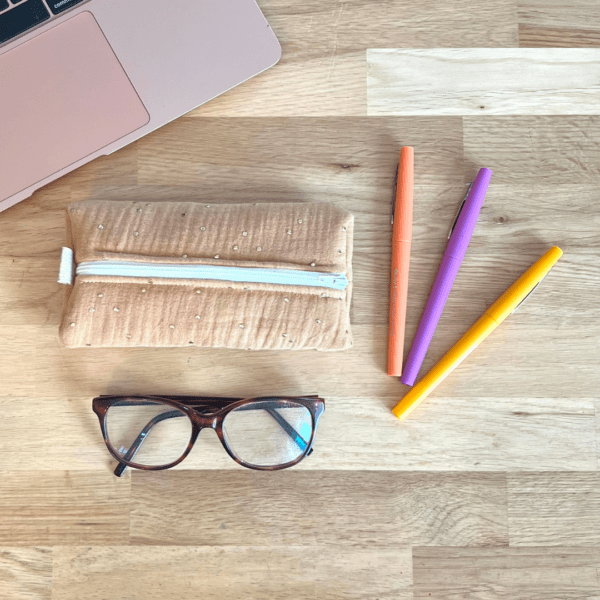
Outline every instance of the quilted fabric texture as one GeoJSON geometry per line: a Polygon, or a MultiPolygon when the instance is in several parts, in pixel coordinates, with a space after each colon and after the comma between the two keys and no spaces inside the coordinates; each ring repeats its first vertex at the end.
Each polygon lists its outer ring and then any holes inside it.
{"type": "Polygon", "coordinates": [[[67,210],[68,245],[74,250],[75,262],[118,260],[163,264],[198,264],[243,267],[277,268],[346,274],[350,285],[343,291],[302,286],[106,276],[77,276],[73,286],[68,286],[59,333],[67,347],[170,347],[194,346],[245,349],[298,349],[341,350],[352,346],[349,313],[352,288],[352,257],[353,215],[329,203],[241,204],[205,204],[185,202],[132,202],[88,201],[72,204],[67,210]]]}

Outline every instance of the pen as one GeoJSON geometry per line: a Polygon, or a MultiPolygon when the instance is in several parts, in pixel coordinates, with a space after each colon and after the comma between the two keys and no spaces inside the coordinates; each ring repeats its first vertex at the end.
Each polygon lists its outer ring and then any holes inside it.
{"type": "Polygon", "coordinates": [[[416,386],[412,388],[392,411],[402,421],[487,337],[523,302],[547,274],[562,255],[562,250],[555,246],[548,251],[535,263],[489,307],[477,321],[416,386]]]}
{"type": "Polygon", "coordinates": [[[392,214],[392,222],[393,226],[389,318],[388,351],[388,362],[387,371],[389,376],[400,376],[402,372],[403,348],[404,342],[409,269],[412,232],[413,208],[414,162],[414,148],[406,146],[401,148],[397,177],[396,190],[392,214]]]}
{"type": "Polygon", "coordinates": [[[413,385],[417,377],[455,279],[465,254],[478,218],[492,174],[491,170],[483,168],[478,173],[459,211],[450,233],[448,243],[409,352],[401,379],[402,383],[409,385],[413,385]]]}

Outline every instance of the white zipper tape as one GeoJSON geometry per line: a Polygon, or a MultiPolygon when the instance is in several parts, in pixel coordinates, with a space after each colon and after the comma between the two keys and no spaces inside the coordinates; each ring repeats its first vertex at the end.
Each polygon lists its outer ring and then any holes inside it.
{"type": "Polygon", "coordinates": [[[89,276],[104,276],[204,280],[213,280],[246,283],[255,283],[278,284],[294,286],[304,286],[326,288],[344,291],[349,283],[345,274],[329,273],[284,269],[249,268],[208,265],[162,264],[122,261],[94,261],[79,263],[76,268],[76,275],[89,276]]]}
{"type": "Polygon", "coordinates": [[[59,269],[58,284],[71,285],[73,284],[74,265],[74,254],[72,249],[64,246],[62,249],[59,269]]]}

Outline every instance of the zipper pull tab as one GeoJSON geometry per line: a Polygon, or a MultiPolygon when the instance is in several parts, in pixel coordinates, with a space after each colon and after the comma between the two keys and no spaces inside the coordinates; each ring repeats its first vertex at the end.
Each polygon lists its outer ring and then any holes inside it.
{"type": "Polygon", "coordinates": [[[69,285],[73,285],[74,267],[74,254],[72,249],[64,246],[62,249],[59,269],[58,282],[60,284],[69,285]]]}

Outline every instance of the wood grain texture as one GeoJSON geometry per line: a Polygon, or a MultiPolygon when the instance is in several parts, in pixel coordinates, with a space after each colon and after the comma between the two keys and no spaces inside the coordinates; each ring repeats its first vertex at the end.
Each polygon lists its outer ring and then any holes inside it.
{"type": "MultiPolygon", "coordinates": [[[[54,324],[39,326],[20,326],[15,333],[8,330],[0,336],[6,352],[20,362],[18,378],[9,363],[0,363],[0,374],[8,384],[10,395],[43,398],[73,396],[90,398],[101,393],[165,393],[212,394],[216,388],[221,395],[260,395],[266,393],[305,394],[316,391],[326,397],[355,397],[396,399],[408,389],[385,375],[386,326],[373,324],[354,325],[355,346],[345,352],[343,365],[335,353],[302,352],[298,353],[254,352],[201,349],[184,349],[180,351],[145,349],[92,349],[82,361],[82,352],[61,348],[54,324]]],[[[500,384],[503,397],[553,397],[566,386],[563,395],[593,397],[598,388],[598,350],[595,322],[569,330],[569,318],[562,317],[560,311],[541,314],[533,297],[477,349],[438,389],[431,397],[497,397],[500,384]],[[577,335],[577,348],[573,348],[573,335],[577,335]]],[[[470,305],[468,315],[454,320],[449,312],[442,324],[449,323],[444,337],[435,337],[423,368],[425,372],[442,356],[482,312],[477,305],[470,305]]],[[[533,257],[519,268],[513,268],[504,275],[508,286],[534,261],[533,257]]],[[[421,312],[409,306],[408,335],[412,335],[421,312]]],[[[484,302],[492,302],[498,295],[489,293],[484,302]]],[[[551,293],[550,280],[544,282],[546,293],[551,293]]],[[[461,307],[454,305],[455,315],[461,307]]]]}
{"type": "Polygon", "coordinates": [[[39,472],[34,470],[27,472],[0,472],[0,545],[5,546],[32,546],[122,543],[128,543],[129,522],[130,480],[116,480],[110,473],[71,472],[67,471],[39,472]]]}
{"type": "MultiPolygon", "coordinates": [[[[465,165],[468,179],[475,174],[479,164],[485,164],[494,171],[494,184],[517,183],[524,187],[521,196],[526,195],[532,186],[543,186],[561,191],[573,190],[577,186],[591,185],[596,186],[600,183],[600,117],[596,115],[583,116],[540,116],[491,117],[485,118],[467,117],[463,120],[465,165]]],[[[599,214],[596,206],[590,205],[585,215],[596,224],[599,214]]],[[[570,204],[566,201],[565,210],[569,212],[570,204]]],[[[571,219],[563,219],[568,223],[571,219]]]]}
{"type": "MultiPolygon", "coordinates": [[[[5,351],[21,363],[18,380],[13,368],[0,363],[0,376],[10,383],[10,395],[40,398],[58,398],[66,396],[89,397],[105,393],[173,393],[210,395],[217,389],[220,395],[255,396],[267,393],[294,394],[320,393],[327,398],[364,397],[368,402],[389,401],[389,407],[409,389],[385,375],[386,325],[362,325],[353,327],[356,342],[353,348],[345,352],[343,369],[339,357],[332,353],[292,352],[282,356],[273,351],[250,353],[239,351],[200,349],[185,349],[180,352],[158,351],[151,349],[93,349],[83,361],[81,354],[61,347],[54,326],[19,328],[19,336],[7,335],[2,337],[5,351]]],[[[497,398],[500,385],[504,398],[521,398],[526,391],[529,397],[552,397],[565,387],[563,397],[569,394],[593,397],[598,387],[597,355],[598,350],[594,327],[590,327],[577,342],[579,347],[574,350],[572,333],[567,327],[556,329],[557,325],[540,324],[530,306],[524,306],[445,380],[431,397],[480,397],[497,398]]],[[[447,336],[434,341],[423,368],[425,373],[467,329],[454,326],[447,336]]],[[[410,321],[411,332],[416,328],[416,322],[410,321]]]]}
{"type": "Polygon", "coordinates": [[[509,474],[508,479],[510,546],[598,546],[600,542],[600,504],[599,475],[596,471],[585,473],[537,473],[509,474]]]}
{"type": "Polygon", "coordinates": [[[192,112],[193,116],[314,116],[366,115],[366,50],[373,47],[486,47],[491,46],[512,47],[518,44],[515,0],[491,0],[484,4],[475,5],[467,0],[428,0],[417,4],[408,0],[372,0],[367,3],[343,0],[320,2],[316,0],[265,0],[259,3],[284,49],[283,56],[275,69],[271,69],[237,88],[192,112]],[[469,13],[470,27],[465,27],[464,14],[469,13]]]}
{"type": "Polygon", "coordinates": [[[141,140],[138,146],[138,183],[142,185],[162,185],[175,187],[174,192],[181,186],[193,186],[199,198],[205,199],[211,197],[223,201],[246,200],[289,200],[294,193],[301,200],[355,201],[359,198],[383,201],[389,211],[399,144],[417,146],[420,168],[415,177],[416,185],[428,184],[440,187],[452,183],[464,183],[461,172],[463,134],[461,118],[388,119],[378,120],[366,118],[286,118],[194,119],[185,117],[141,140]],[[377,191],[382,184],[381,176],[385,177],[386,199],[377,198],[377,191]]]}
{"type": "Polygon", "coordinates": [[[600,587],[597,574],[600,558],[597,549],[565,547],[549,548],[413,548],[413,590],[415,600],[456,600],[464,598],[471,600],[490,600],[514,598],[521,600],[535,600],[594,599],[600,596],[600,587]]]}
{"type": "Polygon", "coordinates": [[[35,548],[0,548],[0,597],[9,600],[48,600],[52,599],[53,553],[51,548],[35,548]]]}
{"type": "Polygon", "coordinates": [[[600,5],[594,0],[570,0],[566,2],[559,0],[519,0],[518,5],[519,37],[519,46],[524,47],[600,47],[600,5]]]}
{"type": "Polygon", "coordinates": [[[108,479],[110,464],[116,464],[102,446],[103,440],[96,415],[91,410],[91,398],[46,398],[41,400],[44,409],[47,413],[56,415],[49,428],[47,419],[37,419],[38,408],[31,403],[27,397],[1,397],[0,402],[0,412],[3,416],[0,426],[0,437],[11,441],[0,445],[0,478],[2,473],[26,472],[23,475],[36,471],[82,471],[86,472],[99,471],[102,476],[98,482],[108,479]]]}
{"type": "Polygon", "coordinates": [[[330,472],[323,470],[312,474],[297,471],[265,473],[255,472],[224,472],[174,471],[161,475],[137,472],[132,475],[132,493],[131,538],[134,543],[157,544],[287,546],[302,540],[303,545],[328,545],[347,548],[396,548],[409,545],[507,545],[506,479],[504,474],[482,473],[424,473],[330,472]]]}
{"type": "Polygon", "coordinates": [[[580,47],[582,48],[591,47],[595,48],[600,47],[600,29],[595,29],[579,28],[575,29],[567,28],[543,27],[519,24],[519,39],[521,47],[580,47]]]}
{"type": "MultiPolygon", "coordinates": [[[[499,471],[522,472],[534,468],[539,471],[596,471],[596,414],[593,399],[565,398],[511,398],[433,397],[422,408],[418,418],[407,420],[401,427],[389,412],[395,400],[337,397],[326,397],[326,411],[320,420],[315,449],[310,458],[298,465],[295,470],[310,471],[330,470],[435,471],[499,471]],[[372,433],[373,423],[377,423],[377,436],[372,433]]],[[[32,409],[26,398],[12,397],[0,400],[0,412],[3,416],[0,434],[12,443],[0,446],[0,471],[53,471],[57,470],[96,471],[106,476],[117,465],[104,447],[96,416],[91,412],[91,400],[86,396],[66,399],[45,397],[42,401],[46,411],[61,415],[50,431],[44,422],[32,420],[32,409]],[[59,446],[52,442],[61,439],[59,446]]],[[[217,437],[209,430],[199,436],[193,451],[177,469],[239,470],[237,464],[227,455],[217,437]]]]}
{"type": "Polygon", "coordinates": [[[356,549],[302,546],[300,538],[295,543],[286,547],[247,546],[209,547],[162,547],[60,548],[56,550],[53,600],[129,600],[134,599],[163,600],[166,596],[183,600],[237,600],[242,597],[263,600],[290,598],[301,600],[317,600],[377,598],[383,600],[412,600],[412,557],[410,548],[372,551],[356,549]]]}
{"type": "Polygon", "coordinates": [[[600,50],[592,48],[570,49],[533,48],[505,49],[434,49],[430,50],[372,49],[367,52],[368,72],[367,113],[374,116],[397,115],[509,115],[520,114],[543,115],[566,114],[599,114],[600,106],[598,78],[600,74],[600,50]]]}
{"type": "Polygon", "coordinates": [[[278,599],[600,600],[600,510],[598,472],[600,456],[600,102],[598,98],[600,6],[596,0],[331,0],[258,0],[284,48],[280,64],[125,149],[92,162],[0,215],[0,596],[1,600],[278,599]],[[356,215],[352,317],[355,348],[342,354],[255,352],[200,349],[66,350],[57,337],[64,290],[55,283],[59,256],[65,237],[65,208],[70,202],[87,199],[247,202],[321,201],[335,203],[356,215]],[[90,400],[98,394],[131,392],[241,395],[321,393],[327,401],[312,455],[293,470],[270,474],[245,471],[228,457],[214,433],[204,430],[188,459],[173,472],[111,474],[115,464],[105,448],[90,400]],[[422,370],[427,371],[494,300],[552,244],[566,252],[535,294],[465,361],[406,422],[400,423],[389,411],[408,388],[385,375],[392,190],[400,146],[415,147],[415,199],[406,349],[415,331],[446,244],[447,233],[468,184],[483,165],[495,172],[475,231],[422,370]],[[448,55],[464,57],[457,77],[432,68],[448,55]],[[398,79],[399,56],[425,61],[406,81],[398,79]]]}

